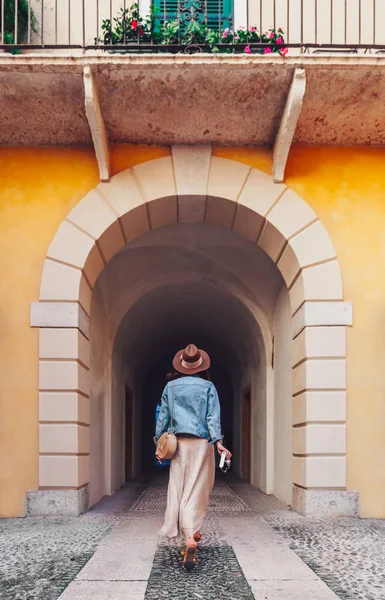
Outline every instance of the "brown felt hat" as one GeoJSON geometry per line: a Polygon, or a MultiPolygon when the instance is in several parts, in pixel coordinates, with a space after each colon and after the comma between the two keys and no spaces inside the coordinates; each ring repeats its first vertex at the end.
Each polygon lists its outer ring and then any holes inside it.
{"type": "Polygon", "coordinates": [[[210,367],[210,356],[204,351],[199,349],[193,344],[189,344],[186,348],[177,352],[173,360],[173,366],[178,372],[187,375],[193,375],[206,370],[210,367]]]}

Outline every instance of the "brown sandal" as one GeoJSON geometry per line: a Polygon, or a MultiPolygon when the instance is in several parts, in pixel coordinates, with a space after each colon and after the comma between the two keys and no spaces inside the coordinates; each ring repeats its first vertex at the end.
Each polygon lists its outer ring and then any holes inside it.
{"type": "Polygon", "coordinates": [[[191,545],[187,547],[186,551],[184,551],[184,555],[183,566],[189,571],[193,569],[195,567],[196,563],[196,555],[197,549],[195,545],[191,545]]]}
{"type": "Polygon", "coordinates": [[[202,538],[202,537],[200,532],[196,532],[193,537],[196,542],[200,542],[202,538]]]}

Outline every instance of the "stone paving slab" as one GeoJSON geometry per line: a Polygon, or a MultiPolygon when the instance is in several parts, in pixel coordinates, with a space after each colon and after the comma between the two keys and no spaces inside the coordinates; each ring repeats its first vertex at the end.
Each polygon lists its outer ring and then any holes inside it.
{"type": "Polygon", "coordinates": [[[255,600],[335,600],[338,598],[322,580],[311,581],[298,580],[282,581],[261,581],[249,581],[252,590],[254,594],[255,600]]]}
{"type": "Polygon", "coordinates": [[[108,581],[119,580],[123,581],[148,580],[152,567],[155,552],[157,547],[158,533],[163,520],[157,516],[147,515],[138,520],[119,523],[111,533],[103,541],[93,556],[78,576],[77,580],[100,581],[108,581]]]}
{"type": "Polygon", "coordinates": [[[73,581],[60,597],[60,600],[143,600],[147,585],[147,581],[134,582],[132,581],[101,581],[96,582],[88,581],[73,581]]]}
{"type": "Polygon", "coordinates": [[[220,520],[220,524],[231,542],[232,546],[245,575],[248,580],[291,580],[295,581],[304,580],[318,580],[317,576],[290,548],[288,544],[261,519],[257,517],[246,517],[239,516],[235,519],[222,516],[220,520]]]}

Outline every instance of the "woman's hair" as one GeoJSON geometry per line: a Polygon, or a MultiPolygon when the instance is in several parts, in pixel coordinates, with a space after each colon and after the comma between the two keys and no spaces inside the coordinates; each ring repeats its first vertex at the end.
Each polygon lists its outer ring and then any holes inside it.
{"type": "MultiPolygon", "coordinates": [[[[190,375],[180,373],[174,370],[169,372],[168,372],[166,376],[166,381],[169,382],[185,376],[189,376],[190,375]]],[[[211,381],[210,375],[208,369],[197,374],[193,375],[194,376],[200,377],[208,381],[211,381]]]]}
{"type": "Polygon", "coordinates": [[[206,370],[197,374],[197,376],[199,376],[204,379],[208,381],[212,381],[211,380],[210,374],[208,370],[206,370]]]}
{"type": "Polygon", "coordinates": [[[169,382],[177,379],[182,376],[181,374],[174,370],[169,372],[168,372],[166,376],[166,381],[169,382]]]}

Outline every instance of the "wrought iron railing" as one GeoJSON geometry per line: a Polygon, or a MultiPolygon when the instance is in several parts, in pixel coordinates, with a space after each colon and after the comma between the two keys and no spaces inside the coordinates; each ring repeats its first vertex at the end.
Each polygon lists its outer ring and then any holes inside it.
{"type": "Polygon", "coordinates": [[[264,53],[288,51],[297,52],[385,52],[385,0],[140,0],[133,7],[130,0],[0,0],[0,49],[14,53],[35,49],[68,49],[145,52],[210,51],[264,53]]]}

